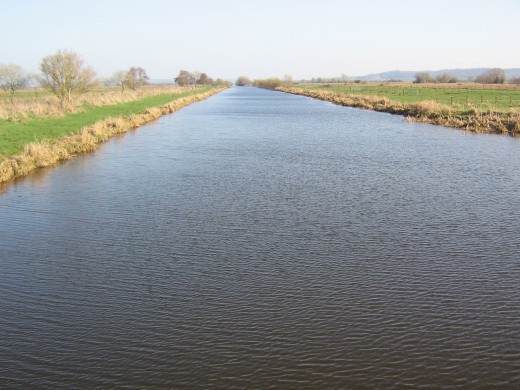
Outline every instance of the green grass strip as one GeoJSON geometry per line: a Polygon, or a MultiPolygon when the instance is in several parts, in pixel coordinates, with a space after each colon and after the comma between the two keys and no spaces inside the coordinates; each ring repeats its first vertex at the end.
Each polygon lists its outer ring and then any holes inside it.
{"type": "Polygon", "coordinates": [[[209,91],[212,87],[204,87],[177,94],[165,94],[113,105],[93,107],[88,107],[82,112],[66,114],[64,117],[56,118],[42,118],[32,119],[21,122],[15,122],[0,120],[0,160],[13,156],[21,152],[26,144],[54,139],[79,132],[82,128],[92,125],[101,120],[111,117],[125,116],[142,113],[149,108],[161,106],[180,98],[209,91]]]}

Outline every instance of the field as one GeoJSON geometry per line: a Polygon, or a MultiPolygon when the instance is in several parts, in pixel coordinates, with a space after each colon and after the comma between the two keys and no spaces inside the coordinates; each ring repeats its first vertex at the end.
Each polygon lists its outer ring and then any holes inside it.
{"type": "Polygon", "coordinates": [[[436,84],[389,83],[347,83],[343,84],[309,84],[287,85],[277,88],[285,92],[310,96],[318,99],[327,100],[338,104],[404,115],[410,121],[419,121],[463,129],[476,132],[499,133],[517,136],[520,134],[520,86],[508,84],[500,85],[490,85],[470,83],[436,84]]]}
{"type": "Polygon", "coordinates": [[[13,113],[17,109],[18,116],[0,119],[0,160],[13,156],[21,152],[26,144],[50,140],[80,131],[83,127],[90,126],[99,121],[111,117],[125,116],[142,112],[148,108],[160,106],[179,98],[209,91],[212,87],[203,87],[188,89],[176,87],[167,90],[163,88],[146,88],[139,94],[127,92],[123,94],[118,90],[109,89],[94,91],[78,100],[75,105],[60,109],[59,104],[52,95],[41,91],[20,91],[13,102],[4,96],[0,102],[0,111],[13,113]]]}

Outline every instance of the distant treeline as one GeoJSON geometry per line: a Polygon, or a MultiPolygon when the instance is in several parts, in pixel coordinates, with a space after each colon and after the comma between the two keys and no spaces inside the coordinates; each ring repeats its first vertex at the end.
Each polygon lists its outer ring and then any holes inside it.
{"type": "Polygon", "coordinates": [[[210,77],[205,73],[196,71],[194,72],[190,72],[185,70],[181,70],[178,75],[174,80],[177,85],[185,87],[185,86],[206,85],[224,85],[228,86],[232,84],[219,78],[215,80],[210,77]]]}
{"type": "Polygon", "coordinates": [[[259,79],[252,81],[246,76],[239,76],[235,83],[238,86],[253,86],[268,89],[275,89],[281,86],[284,83],[279,78],[275,78],[259,79]]]}
{"type": "MultiPolygon", "coordinates": [[[[447,73],[443,73],[435,77],[428,71],[416,73],[414,83],[443,83],[472,82],[486,84],[502,84],[507,83],[516,84],[520,84],[520,77],[514,77],[507,79],[505,71],[500,68],[494,68],[485,71],[478,76],[461,79],[447,73]]],[[[362,83],[367,81],[359,79],[351,79],[344,75],[328,78],[320,77],[300,80],[299,83],[346,83],[350,82],[357,83],[362,83]]],[[[396,79],[385,80],[385,82],[401,82],[404,80],[396,79]]]]}
{"type": "MultiPolygon", "coordinates": [[[[473,79],[468,81],[485,84],[504,84],[507,80],[506,75],[504,70],[500,68],[494,68],[486,71],[479,75],[473,79]]],[[[415,77],[415,83],[454,83],[459,81],[457,78],[446,73],[440,75],[435,78],[428,72],[418,72],[415,77]]],[[[516,77],[509,80],[510,83],[516,84],[520,84],[520,77],[516,77]]]]}

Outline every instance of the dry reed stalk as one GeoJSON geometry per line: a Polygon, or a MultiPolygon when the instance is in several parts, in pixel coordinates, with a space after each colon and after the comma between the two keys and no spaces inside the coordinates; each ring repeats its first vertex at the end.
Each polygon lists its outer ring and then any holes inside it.
{"type": "Polygon", "coordinates": [[[78,133],[50,141],[32,143],[25,146],[23,152],[18,155],[0,162],[0,182],[6,181],[23,176],[35,169],[54,165],[60,162],[71,158],[78,154],[94,150],[98,144],[107,140],[114,135],[120,134],[135,128],[145,123],[156,119],[163,115],[176,111],[183,107],[205,99],[223,90],[216,89],[211,91],[178,99],[160,107],[149,108],[145,112],[124,117],[108,118],[83,129],[78,133]]]}
{"type": "Polygon", "coordinates": [[[280,87],[276,90],[288,93],[306,96],[331,102],[335,104],[403,115],[408,122],[422,122],[465,130],[478,133],[488,133],[507,134],[513,136],[520,136],[520,112],[501,113],[492,111],[485,112],[472,108],[461,114],[454,114],[449,107],[433,101],[423,101],[415,103],[405,103],[395,102],[373,95],[357,95],[318,90],[307,90],[295,87],[280,87]]]}

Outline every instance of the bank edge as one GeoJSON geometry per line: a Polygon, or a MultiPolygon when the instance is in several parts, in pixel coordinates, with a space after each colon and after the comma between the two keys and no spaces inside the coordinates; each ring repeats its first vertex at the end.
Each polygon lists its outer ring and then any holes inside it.
{"type": "Polygon", "coordinates": [[[78,154],[92,151],[96,149],[98,145],[116,135],[124,133],[156,119],[166,114],[172,113],[190,104],[204,100],[227,88],[218,88],[210,91],[176,99],[163,106],[148,108],[144,112],[125,116],[107,118],[82,129],[77,133],[48,141],[32,143],[25,145],[24,149],[20,154],[6,159],[0,162],[0,183],[9,181],[26,175],[38,168],[49,167],[74,157],[78,154]]]}

